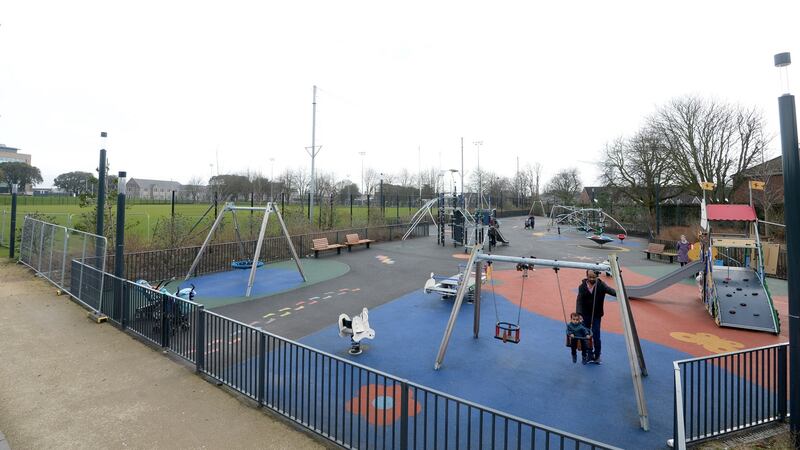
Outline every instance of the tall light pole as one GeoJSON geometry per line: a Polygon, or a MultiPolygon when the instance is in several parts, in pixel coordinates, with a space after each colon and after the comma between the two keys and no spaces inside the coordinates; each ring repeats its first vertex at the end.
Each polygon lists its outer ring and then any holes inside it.
{"type": "Polygon", "coordinates": [[[312,116],[312,140],[311,147],[306,149],[311,157],[311,190],[309,204],[309,220],[313,225],[314,213],[314,196],[316,192],[315,165],[315,158],[321,148],[318,148],[315,144],[315,129],[316,107],[316,97],[317,87],[315,84],[313,87],[312,116]]]}
{"type": "Polygon", "coordinates": [[[270,197],[271,201],[274,201],[273,189],[274,183],[274,165],[275,157],[270,157],[269,160],[271,164],[270,185],[270,197]]]}
{"type": "MultiPolygon", "coordinates": [[[[784,189],[784,209],[786,229],[787,265],[787,273],[797,273],[800,266],[800,246],[797,231],[800,226],[800,168],[800,156],[798,152],[798,135],[796,109],[794,96],[789,93],[788,70],[791,60],[789,52],[774,55],[775,66],[779,68],[784,92],[779,98],[779,116],[782,150],[782,158],[784,189]]],[[[800,278],[795,276],[788,279],[789,313],[788,317],[789,327],[789,406],[790,428],[794,443],[794,448],[797,448],[800,429],[800,278]]],[[[785,407],[784,399],[781,404],[785,407]]]]}
{"type": "Polygon", "coordinates": [[[361,157],[362,161],[361,162],[361,194],[363,195],[365,194],[364,189],[365,191],[364,174],[364,158],[366,154],[366,152],[362,151],[358,152],[361,157]]]}
{"type": "Polygon", "coordinates": [[[483,141],[474,141],[473,143],[477,149],[477,167],[479,179],[478,200],[481,209],[483,205],[482,184],[482,173],[480,167],[480,147],[483,143],[483,141]]]}

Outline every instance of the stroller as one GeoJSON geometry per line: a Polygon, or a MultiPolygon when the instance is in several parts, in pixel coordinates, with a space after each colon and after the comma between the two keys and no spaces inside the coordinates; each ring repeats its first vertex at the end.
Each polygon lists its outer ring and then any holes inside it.
{"type": "Polygon", "coordinates": [[[192,283],[189,288],[179,288],[173,295],[164,287],[157,289],[162,284],[160,283],[154,287],[145,280],[139,280],[135,283],[146,288],[143,293],[147,302],[142,306],[136,308],[134,312],[134,321],[149,324],[150,329],[153,334],[161,333],[164,314],[166,314],[168,330],[173,337],[176,333],[191,329],[191,305],[177,299],[193,300],[196,294],[195,287],[192,283]]]}

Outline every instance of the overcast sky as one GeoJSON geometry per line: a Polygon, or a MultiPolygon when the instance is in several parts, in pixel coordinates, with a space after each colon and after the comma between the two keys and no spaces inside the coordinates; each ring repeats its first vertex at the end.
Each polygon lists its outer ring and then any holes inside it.
{"type": "Polygon", "coordinates": [[[647,115],[673,97],[696,94],[762,108],[774,135],[773,152],[779,153],[777,96],[782,93],[772,55],[785,51],[794,53],[793,90],[800,86],[800,1],[623,1],[518,2],[234,1],[60,1],[4,0],[0,5],[0,142],[30,154],[49,187],[57,174],[72,170],[95,171],[102,130],[110,134],[106,142],[112,171],[127,170],[130,177],[165,179],[186,182],[194,176],[255,170],[270,176],[272,157],[276,176],[286,168],[310,167],[312,86],[317,84],[317,167],[360,182],[361,152],[366,152],[365,165],[379,172],[417,171],[419,147],[422,167],[461,168],[461,137],[467,172],[478,163],[474,141],[481,141],[481,168],[511,177],[519,165],[541,162],[546,178],[563,168],[579,167],[585,184],[593,184],[599,171],[593,164],[606,141],[635,132],[647,115]]]}

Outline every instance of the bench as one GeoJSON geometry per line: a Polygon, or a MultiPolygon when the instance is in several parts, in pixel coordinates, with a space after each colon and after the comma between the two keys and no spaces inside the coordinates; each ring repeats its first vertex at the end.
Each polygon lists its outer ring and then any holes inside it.
{"type": "Polygon", "coordinates": [[[338,244],[329,244],[327,238],[323,238],[313,239],[313,246],[312,248],[314,252],[315,258],[318,258],[319,252],[323,251],[336,250],[339,255],[344,245],[338,244]]]}
{"type": "Polygon", "coordinates": [[[650,255],[656,255],[664,257],[668,257],[670,264],[673,263],[674,259],[677,255],[677,253],[672,251],[665,251],[665,244],[650,243],[647,248],[648,249],[641,251],[647,255],[647,259],[650,260],[650,255]]]}
{"type": "Polygon", "coordinates": [[[347,245],[348,251],[351,251],[352,247],[356,245],[364,244],[368,250],[371,242],[374,242],[374,240],[366,239],[360,239],[358,234],[346,234],[346,240],[345,245],[347,245]]]}

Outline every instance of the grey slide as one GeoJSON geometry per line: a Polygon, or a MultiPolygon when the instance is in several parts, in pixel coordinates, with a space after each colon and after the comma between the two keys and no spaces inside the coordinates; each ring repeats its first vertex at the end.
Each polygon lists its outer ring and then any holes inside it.
{"type": "Polygon", "coordinates": [[[626,291],[629,298],[645,298],[681,281],[686,279],[694,274],[703,270],[703,263],[702,258],[692,262],[670,273],[647,284],[639,286],[626,286],[626,291]]]}
{"type": "Polygon", "coordinates": [[[509,244],[509,242],[502,234],[499,229],[496,228],[495,230],[497,238],[497,241],[503,244],[509,244]]]}

